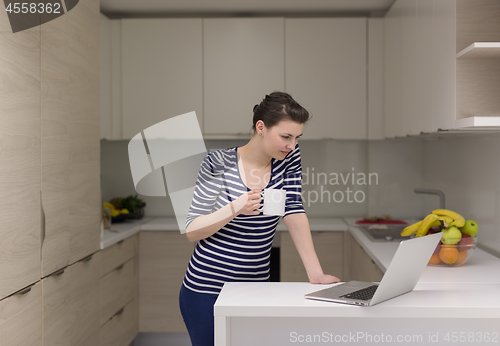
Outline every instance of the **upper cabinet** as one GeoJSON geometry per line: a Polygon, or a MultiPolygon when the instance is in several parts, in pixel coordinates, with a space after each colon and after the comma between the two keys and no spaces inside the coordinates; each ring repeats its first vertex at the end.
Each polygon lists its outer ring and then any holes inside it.
{"type": "Polygon", "coordinates": [[[385,42],[384,137],[394,137],[446,130],[487,127],[500,127],[500,102],[497,96],[500,85],[500,3],[494,0],[458,1],[426,0],[397,0],[391,8],[385,18],[384,38],[385,42]]]}
{"type": "Polygon", "coordinates": [[[249,135],[251,131],[254,105],[260,103],[267,93],[284,90],[284,18],[210,18],[203,20],[203,79],[204,101],[204,135],[249,135]]]}
{"type": "MultiPolygon", "coordinates": [[[[368,75],[367,36],[367,18],[180,18],[111,20],[101,15],[101,61],[102,65],[101,96],[101,139],[130,139],[147,127],[171,117],[196,110],[204,136],[209,139],[248,138],[251,133],[253,109],[268,94],[274,91],[287,91],[314,116],[304,133],[304,139],[366,139],[369,131],[367,124],[367,79],[371,79],[374,98],[381,89],[378,84],[382,79],[382,22],[372,27],[381,34],[372,44],[376,53],[371,60],[377,65],[379,74],[368,75]]],[[[378,115],[372,118],[373,138],[382,138],[381,129],[382,117],[378,115]]],[[[375,108],[381,114],[381,104],[372,99],[375,108]]]]}
{"type": "Polygon", "coordinates": [[[289,93],[312,114],[312,119],[308,123],[304,132],[304,139],[320,139],[324,138],[345,139],[367,139],[367,18],[286,18],[285,23],[285,90],[289,93]]]}
{"type": "Polygon", "coordinates": [[[130,139],[146,128],[166,119],[192,111],[196,112],[201,127],[202,119],[202,20],[195,18],[184,19],[121,19],[121,133],[121,139],[130,139]]]}

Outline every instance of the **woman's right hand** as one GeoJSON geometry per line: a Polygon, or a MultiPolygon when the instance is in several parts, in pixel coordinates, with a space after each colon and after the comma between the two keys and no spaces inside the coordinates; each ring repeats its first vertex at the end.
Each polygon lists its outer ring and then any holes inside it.
{"type": "Polygon", "coordinates": [[[256,215],[260,214],[259,209],[261,205],[261,194],[262,190],[255,189],[243,194],[239,197],[233,202],[232,202],[235,210],[237,214],[250,215],[256,215]]]}

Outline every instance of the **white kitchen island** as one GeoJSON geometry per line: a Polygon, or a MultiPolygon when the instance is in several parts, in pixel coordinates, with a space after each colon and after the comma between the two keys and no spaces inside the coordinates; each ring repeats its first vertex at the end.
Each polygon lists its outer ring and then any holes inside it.
{"type": "MultiPolygon", "coordinates": [[[[411,292],[370,307],[363,307],[304,299],[305,294],[328,287],[333,285],[315,285],[303,282],[291,283],[226,283],[214,307],[216,346],[240,346],[295,345],[300,344],[315,345],[338,344],[376,345],[384,344],[407,345],[500,345],[500,259],[477,248],[472,258],[461,267],[427,267],[415,289],[411,292]]],[[[351,234],[384,272],[397,248],[399,242],[371,242],[360,230],[350,229],[351,234]]]]}

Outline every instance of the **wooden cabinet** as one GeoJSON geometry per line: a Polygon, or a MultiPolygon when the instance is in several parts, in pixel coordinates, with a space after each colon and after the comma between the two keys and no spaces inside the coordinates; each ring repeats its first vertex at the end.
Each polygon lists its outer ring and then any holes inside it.
{"type": "Polygon", "coordinates": [[[42,309],[43,345],[48,346],[48,345],[61,346],[71,345],[70,323],[71,309],[70,295],[72,274],[71,273],[73,268],[66,267],[41,280],[42,284],[42,294],[43,300],[42,309]]]}
{"type": "Polygon", "coordinates": [[[483,127],[500,127],[500,102],[496,92],[500,86],[500,23],[500,4],[493,0],[466,1],[414,0],[397,0],[385,16],[385,93],[384,97],[385,111],[385,137],[394,137],[446,130],[483,127]],[[474,46],[475,42],[482,42],[478,45],[474,46]]]}
{"type": "Polygon", "coordinates": [[[202,19],[196,18],[185,18],[181,19],[121,19],[121,54],[122,74],[121,78],[122,139],[130,139],[146,128],[166,119],[189,112],[195,111],[201,128],[203,118],[202,99],[202,19]]]}
{"type": "Polygon", "coordinates": [[[3,2],[0,7],[0,72],[2,85],[0,95],[0,190],[0,261],[0,299],[36,282],[40,279],[40,244],[41,240],[40,221],[40,174],[41,166],[40,153],[41,149],[40,136],[40,26],[13,34],[12,33],[3,2]]]}
{"type": "Polygon", "coordinates": [[[383,272],[375,263],[361,246],[350,234],[346,233],[346,236],[350,237],[350,276],[350,280],[366,281],[371,282],[377,282],[381,280],[383,276],[383,272]]]}
{"type": "Polygon", "coordinates": [[[134,340],[138,332],[139,315],[138,310],[138,304],[139,300],[138,291],[138,279],[139,275],[138,260],[138,247],[139,235],[136,234],[113,245],[103,250],[102,255],[100,286],[100,330],[101,346],[120,345],[127,345],[134,340]]]}
{"type": "Polygon", "coordinates": [[[147,231],[141,231],[139,241],[139,298],[140,302],[139,327],[139,332],[185,332],[186,330],[179,308],[179,294],[182,283],[194,246],[187,239],[185,235],[174,231],[163,232],[147,231]]]}
{"type": "MultiPolygon", "coordinates": [[[[344,232],[322,231],[315,231],[311,233],[316,252],[324,273],[336,276],[342,280],[345,274],[344,267],[344,232]]],[[[303,264],[290,235],[288,232],[280,232],[280,282],[308,282],[309,280],[303,264]]]]}
{"type": "Polygon", "coordinates": [[[367,18],[286,18],[285,23],[286,38],[285,43],[285,90],[289,93],[303,106],[310,111],[313,117],[304,132],[304,139],[320,139],[324,138],[345,139],[367,139],[367,41],[367,18]]]}
{"type": "Polygon", "coordinates": [[[204,133],[208,135],[225,134],[244,135],[248,136],[251,132],[253,109],[254,105],[260,103],[265,95],[277,90],[284,91],[284,18],[205,18],[203,22],[203,79],[204,101],[204,133]]]}
{"type": "Polygon", "coordinates": [[[17,346],[42,346],[42,322],[41,318],[42,296],[41,283],[38,282],[33,285],[18,292],[0,301],[0,345],[17,346]]]}

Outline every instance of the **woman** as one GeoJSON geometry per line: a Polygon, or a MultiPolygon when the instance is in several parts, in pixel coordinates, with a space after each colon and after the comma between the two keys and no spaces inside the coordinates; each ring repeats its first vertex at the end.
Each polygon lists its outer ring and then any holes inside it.
{"type": "Polygon", "coordinates": [[[280,217],[263,215],[261,211],[261,194],[264,188],[285,189],[287,194],[283,219],[304,264],[310,283],[323,284],[339,282],[339,278],[324,274],[314,249],[308,221],[302,205],[301,192],[301,159],[297,142],[302,133],[303,128],[310,114],[287,94],[282,92],[273,92],[254,108],[253,125],[254,135],[245,146],[215,151],[209,154],[202,163],[187,221],[186,235],[191,242],[197,242],[182,285],[179,298],[181,312],[193,346],[214,345],[214,329],[213,306],[224,283],[230,281],[269,281],[269,263],[272,240],[280,217]]]}

